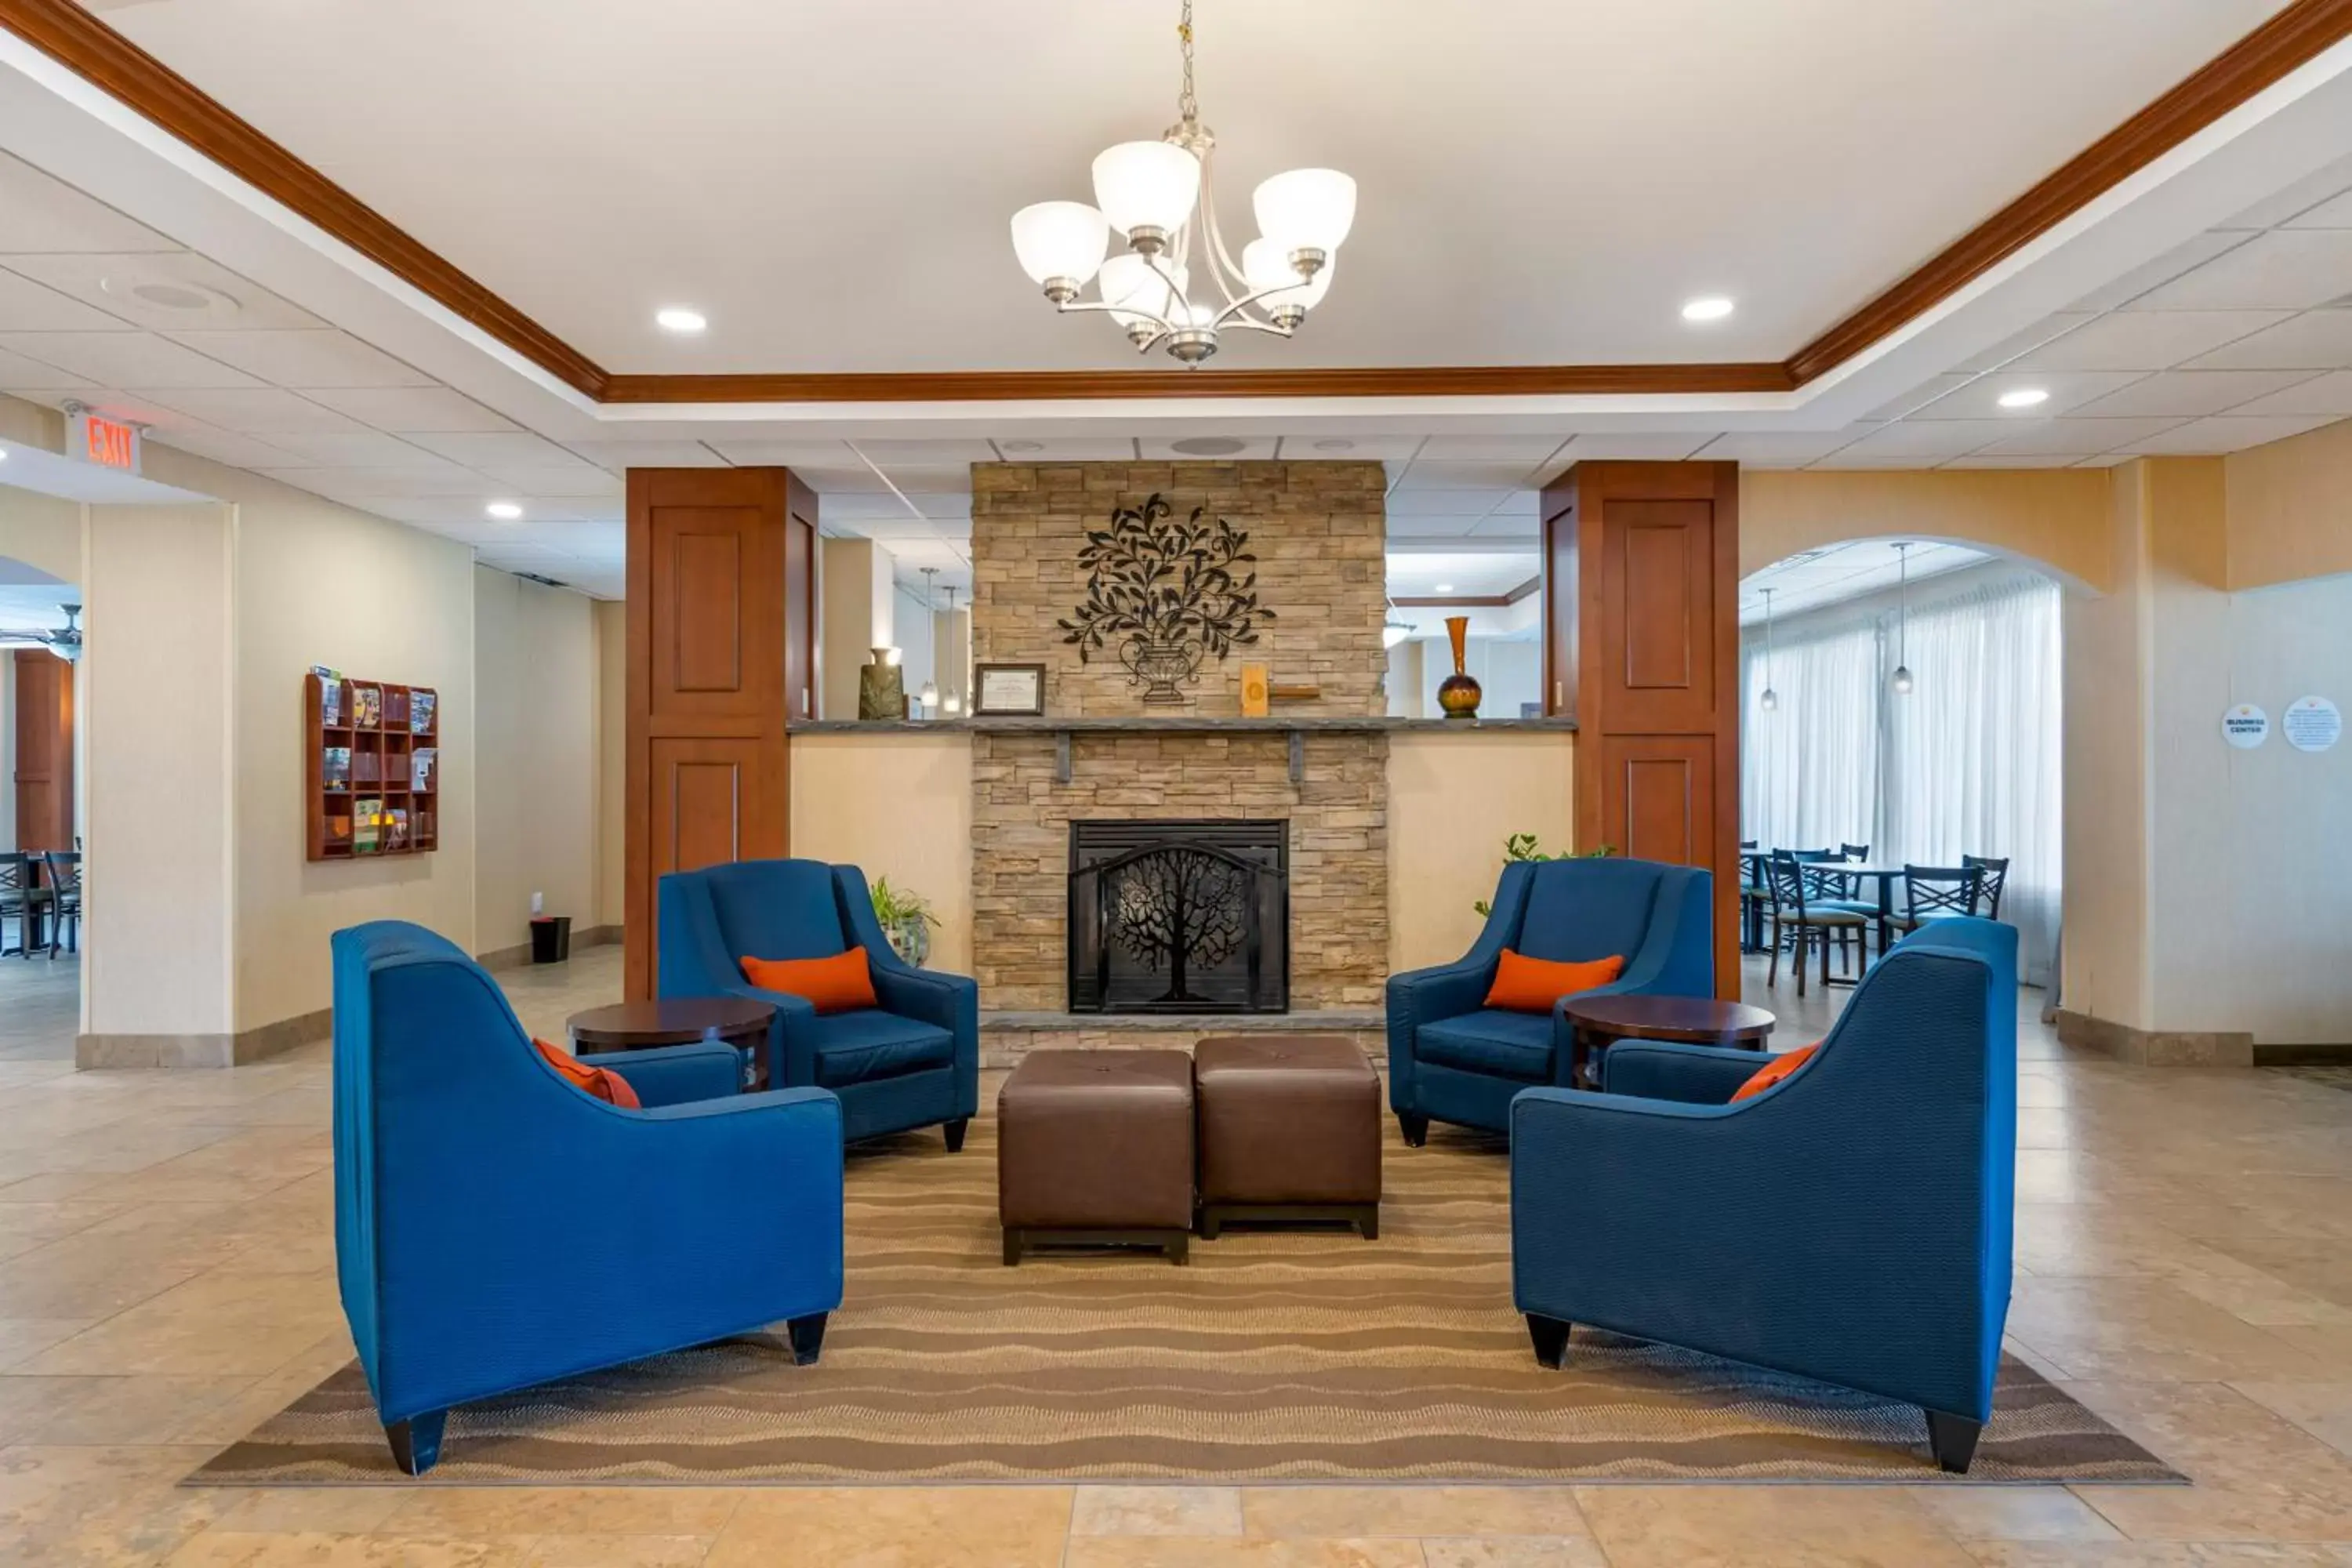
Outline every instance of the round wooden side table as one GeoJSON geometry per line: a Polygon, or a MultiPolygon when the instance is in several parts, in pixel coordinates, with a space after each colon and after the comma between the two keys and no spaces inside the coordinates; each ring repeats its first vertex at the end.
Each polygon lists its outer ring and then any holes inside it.
{"type": "Polygon", "coordinates": [[[730,1045],[744,1056],[741,1085],[746,1090],[766,1088],[768,1043],[775,1010],[769,1003],[738,997],[659,998],[613,1005],[576,1014],[566,1021],[575,1052],[581,1054],[642,1049],[708,1040],[730,1045]]]}
{"type": "Polygon", "coordinates": [[[1711,998],[1617,994],[1570,1001],[1565,1005],[1573,1031],[1570,1082],[1580,1088],[1598,1088],[1596,1063],[1607,1045],[1624,1038],[1740,1047],[1760,1052],[1777,1023],[1774,1014],[1754,1006],[1711,998]]]}

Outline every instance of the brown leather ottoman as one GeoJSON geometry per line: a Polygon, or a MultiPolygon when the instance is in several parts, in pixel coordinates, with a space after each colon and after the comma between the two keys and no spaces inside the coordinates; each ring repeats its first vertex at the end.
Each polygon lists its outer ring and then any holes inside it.
{"type": "Polygon", "coordinates": [[[1199,1234],[1213,1240],[1228,1221],[1306,1221],[1351,1223],[1369,1240],[1378,1236],[1381,1177],[1380,1082],[1363,1051],[1341,1037],[1262,1035],[1205,1038],[1195,1047],[1193,1065],[1199,1141],[1199,1234]]]}
{"type": "Polygon", "coordinates": [[[1161,1248],[1175,1264],[1185,1263],[1193,1213],[1193,1096],[1192,1059],[1181,1051],[1138,1050],[1036,1051],[1021,1060],[1004,1084],[998,1100],[998,1179],[1004,1264],[1015,1266],[1031,1247],[1057,1245],[1144,1246],[1161,1248]]]}

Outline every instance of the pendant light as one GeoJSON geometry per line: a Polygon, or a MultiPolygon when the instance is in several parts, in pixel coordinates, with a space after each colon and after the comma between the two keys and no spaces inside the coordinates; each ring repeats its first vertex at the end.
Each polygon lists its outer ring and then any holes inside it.
{"type": "MultiPolygon", "coordinates": [[[[942,704],[942,712],[951,716],[961,714],[963,706],[961,693],[963,683],[961,670],[953,670],[942,704]]],[[[956,590],[951,584],[948,588],[946,611],[949,631],[949,642],[951,649],[955,637],[954,624],[956,590]]]]}
{"type": "Polygon", "coordinates": [[[1896,542],[1894,547],[1898,552],[1899,606],[1898,611],[1898,665],[1892,677],[1892,689],[1898,695],[1910,695],[1915,686],[1914,677],[1907,666],[1907,550],[1913,546],[1908,542],[1896,542]]]}
{"type": "MultiPolygon", "coordinates": [[[[937,621],[933,592],[938,567],[927,567],[919,569],[926,581],[924,598],[926,616],[932,625],[932,663],[935,672],[939,662],[937,644],[937,621]]],[[[926,710],[926,717],[935,713],[941,699],[936,679],[927,679],[918,693],[917,700],[926,710]]]]}
{"type": "Polygon", "coordinates": [[[1779,703],[1778,696],[1771,680],[1772,666],[1773,634],[1772,600],[1774,590],[1766,587],[1762,591],[1765,605],[1766,658],[1764,669],[1765,684],[1759,700],[1759,709],[1768,712],[1776,710],[1779,703]]]}

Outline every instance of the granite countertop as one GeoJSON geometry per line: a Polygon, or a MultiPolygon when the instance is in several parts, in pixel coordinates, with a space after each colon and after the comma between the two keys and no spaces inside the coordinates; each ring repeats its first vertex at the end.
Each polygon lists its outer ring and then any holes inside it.
{"type": "Polygon", "coordinates": [[[1234,731],[1287,732],[1360,732],[1575,731],[1576,721],[1567,718],[1456,720],[1303,715],[1295,718],[1053,716],[1049,715],[919,721],[818,721],[788,724],[790,734],[906,733],[944,732],[1055,733],[1131,732],[1198,733],[1234,731]]]}

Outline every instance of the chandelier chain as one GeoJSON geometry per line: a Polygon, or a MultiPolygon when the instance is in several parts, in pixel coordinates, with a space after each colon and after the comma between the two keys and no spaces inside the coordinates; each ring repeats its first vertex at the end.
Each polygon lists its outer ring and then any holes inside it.
{"type": "Polygon", "coordinates": [[[1194,43],[1192,0],[1181,0],[1180,21],[1177,28],[1181,56],[1181,80],[1179,101],[1180,119],[1187,123],[1198,119],[1194,78],[1194,43]]]}

